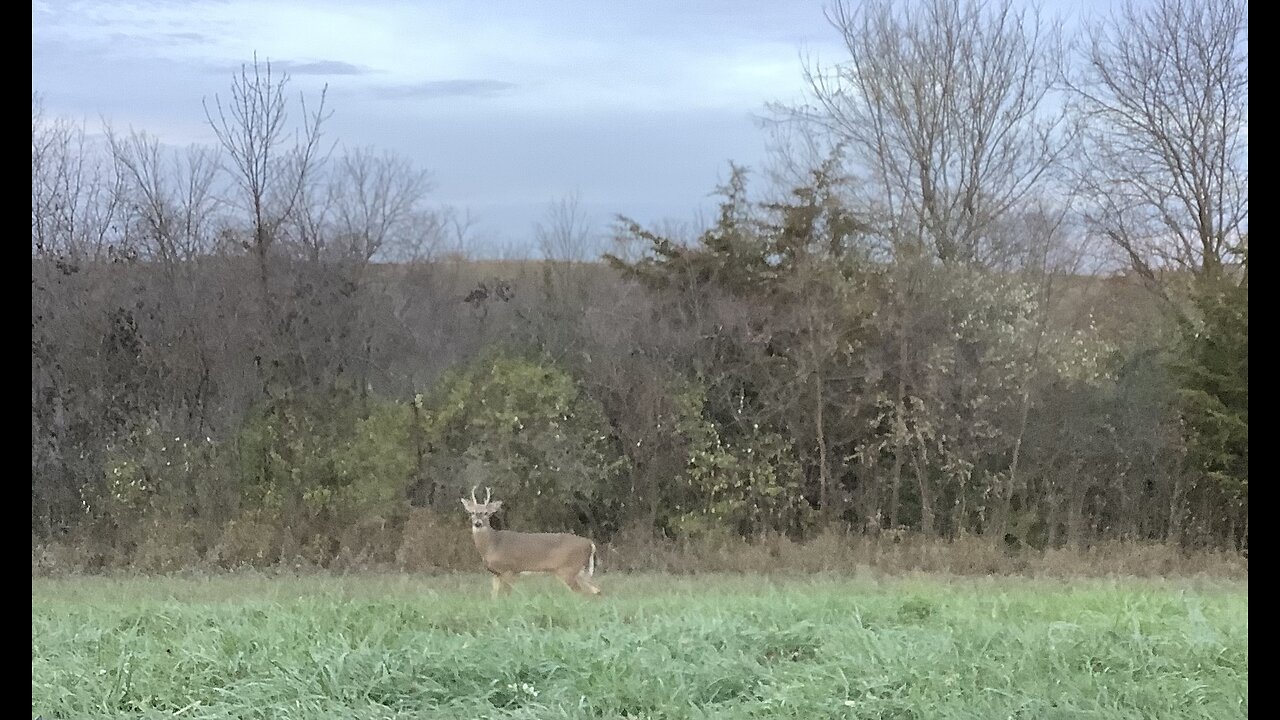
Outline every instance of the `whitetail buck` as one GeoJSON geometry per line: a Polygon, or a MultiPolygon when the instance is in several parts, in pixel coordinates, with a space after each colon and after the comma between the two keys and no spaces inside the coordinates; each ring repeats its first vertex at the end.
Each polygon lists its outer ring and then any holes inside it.
{"type": "Polygon", "coordinates": [[[602,591],[589,580],[595,571],[596,549],[595,543],[586,538],[566,533],[529,533],[492,529],[489,518],[501,508],[502,501],[490,501],[491,491],[486,487],[486,498],[483,503],[476,501],[474,487],[469,501],[462,497],[461,502],[470,516],[473,539],[486,569],[493,574],[493,597],[510,590],[517,575],[532,573],[548,573],[556,575],[574,592],[587,592],[598,596],[602,591]]]}

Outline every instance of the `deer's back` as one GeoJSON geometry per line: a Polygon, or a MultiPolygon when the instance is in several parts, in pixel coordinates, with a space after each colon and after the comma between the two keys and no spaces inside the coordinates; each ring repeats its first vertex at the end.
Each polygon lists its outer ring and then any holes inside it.
{"type": "Polygon", "coordinates": [[[566,533],[530,533],[502,530],[495,531],[484,559],[487,567],[495,572],[549,572],[577,566],[582,567],[586,565],[592,552],[592,542],[585,538],[566,533]]]}

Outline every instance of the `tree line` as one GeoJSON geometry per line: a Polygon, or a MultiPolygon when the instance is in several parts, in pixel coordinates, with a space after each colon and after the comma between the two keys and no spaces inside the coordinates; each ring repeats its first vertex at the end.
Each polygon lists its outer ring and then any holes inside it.
{"type": "Polygon", "coordinates": [[[1015,550],[1137,540],[1248,551],[1247,5],[1236,1],[1129,3],[1069,43],[1060,26],[1005,0],[874,1],[833,6],[827,16],[848,52],[837,64],[804,63],[805,100],[769,106],[776,159],[760,172],[732,166],[715,217],[702,226],[649,226],[618,216],[610,252],[590,257],[598,231],[571,198],[553,205],[533,233],[543,257],[518,263],[469,259],[466,216],[432,204],[430,175],[393,155],[336,145],[325,134],[326,96],[293,98],[287,77],[255,59],[204,110],[217,144],[174,151],[146,133],[105,127],[100,139],[46,112],[32,94],[32,548],[58,543],[87,549],[84,564],[272,564],[302,553],[323,565],[355,545],[393,553],[411,517],[457,520],[457,497],[477,483],[501,493],[514,526],[589,532],[606,541],[627,532],[668,539],[899,533],[942,539],[976,536],[1015,550]]]}

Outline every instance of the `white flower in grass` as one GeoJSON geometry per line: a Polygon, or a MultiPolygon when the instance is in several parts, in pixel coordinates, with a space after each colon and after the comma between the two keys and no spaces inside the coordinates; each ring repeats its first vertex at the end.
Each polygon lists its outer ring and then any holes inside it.
{"type": "Polygon", "coordinates": [[[506,686],[508,690],[532,697],[536,698],[540,692],[535,687],[528,683],[522,682],[518,684],[514,683],[510,683],[506,686]]]}

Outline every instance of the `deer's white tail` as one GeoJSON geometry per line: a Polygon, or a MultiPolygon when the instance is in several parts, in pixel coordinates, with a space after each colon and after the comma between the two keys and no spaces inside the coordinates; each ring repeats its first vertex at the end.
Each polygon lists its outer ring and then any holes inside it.
{"type": "Polygon", "coordinates": [[[587,568],[587,576],[591,578],[594,574],[596,560],[596,546],[594,542],[591,545],[591,551],[587,568]]]}

